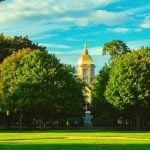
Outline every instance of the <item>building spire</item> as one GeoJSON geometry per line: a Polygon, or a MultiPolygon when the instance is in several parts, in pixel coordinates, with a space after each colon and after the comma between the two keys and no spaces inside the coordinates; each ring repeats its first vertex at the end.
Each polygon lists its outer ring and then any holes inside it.
{"type": "Polygon", "coordinates": [[[88,54],[88,48],[87,50],[88,47],[86,42],[84,45],[84,54],[88,54]]]}

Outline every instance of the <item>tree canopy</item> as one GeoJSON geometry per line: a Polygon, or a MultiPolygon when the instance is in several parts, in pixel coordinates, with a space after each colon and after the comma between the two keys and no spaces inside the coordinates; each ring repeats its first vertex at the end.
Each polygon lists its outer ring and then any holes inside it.
{"type": "Polygon", "coordinates": [[[103,47],[103,54],[109,54],[111,57],[112,58],[118,55],[129,53],[130,51],[129,47],[122,41],[120,40],[112,40],[112,41],[105,43],[103,47]]]}
{"type": "Polygon", "coordinates": [[[135,115],[137,120],[138,127],[139,125],[139,118],[142,112],[141,111],[142,108],[146,108],[149,107],[150,93],[150,58],[150,51],[146,50],[142,48],[142,49],[138,51],[133,51],[129,56],[128,54],[120,56],[114,59],[116,60],[112,62],[111,67],[108,84],[106,88],[105,97],[106,95],[106,100],[118,108],[123,109],[128,106],[129,106],[135,111],[135,115]]]}
{"type": "Polygon", "coordinates": [[[1,70],[1,74],[0,78],[1,82],[1,86],[0,90],[2,97],[2,103],[4,107],[4,111],[8,110],[12,112],[16,111],[21,113],[28,110],[32,110],[37,118],[43,119],[47,119],[50,117],[54,119],[65,119],[73,117],[82,116],[84,103],[83,104],[82,85],[75,77],[73,71],[70,67],[60,63],[58,59],[53,55],[46,53],[48,52],[37,50],[31,51],[31,49],[24,49],[15,53],[14,53],[9,57],[7,57],[1,65],[0,70],[1,70]]]}
{"type": "Polygon", "coordinates": [[[91,95],[92,101],[91,105],[92,111],[92,115],[94,116],[93,121],[94,125],[108,126],[107,120],[112,119],[112,118],[116,111],[115,110],[112,105],[108,102],[107,102],[105,98],[104,93],[106,89],[107,81],[108,83],[109,77],[110,67],[106,65],[99,71],[99,73],[96,78],[92,84],[91,95]]]}
{"type": "Polygon", "coordinates": [[[36,44],[34,43],[30,40],[29,40],[27,36],[23,37],[24,36],[16,36],[12,38],[13,37],[7,36],[1,33],[0,36],[0,61],[1,63],[4,59],[5,58],[8,56],[9,56],[14,52],[15,52],[24,48],[30,48],[32,50],[38,49],[43,51],[44,50],[47,48],[40,46],[36,43],[36,44]]]}

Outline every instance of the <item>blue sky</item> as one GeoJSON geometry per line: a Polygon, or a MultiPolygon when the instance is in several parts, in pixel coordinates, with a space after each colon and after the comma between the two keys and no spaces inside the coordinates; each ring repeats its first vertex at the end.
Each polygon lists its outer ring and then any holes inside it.
{"type": "Polygon", "coordinates": [[[32,40],[42,45],[46,46],[49,51],[56,54],[60,58],[62,62],[67,63],[73,64],[75,65],[79,57],[83,50],[83,46],[86,41],[88,45],[89,52],[92,56],[96,65],[96,69],[97,71],[108,61],[108,57],[102,55],[102,48],[105,43],[114,39],[122,40],[132,49],[137,49],[143,45],[146,46],[150,46],[150,4],[149,0],[6,0],[0,4],[0,32],[10,36],[21,35],[25,36],[26,34],[32,40]]]}

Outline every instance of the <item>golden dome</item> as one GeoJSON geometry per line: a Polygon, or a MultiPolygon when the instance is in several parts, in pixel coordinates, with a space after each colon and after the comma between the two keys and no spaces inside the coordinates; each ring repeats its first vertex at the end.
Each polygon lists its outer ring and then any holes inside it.
{"type": "Polygon", "coordinates": [[[93,64],[94,66],[94,62],[91,57],[91,56],[88,55],[88,53],[87,44],[85,44],[83,53],[80,57],[77,63],[77,65],[81,65],[85,64],[92,65],[93,64]]]}

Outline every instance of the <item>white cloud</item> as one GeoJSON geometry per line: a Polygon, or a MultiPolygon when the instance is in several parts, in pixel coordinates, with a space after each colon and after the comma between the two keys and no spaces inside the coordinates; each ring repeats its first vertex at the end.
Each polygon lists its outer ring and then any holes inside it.
{"type": "Polygon", "coordinates": [[[117,27],[119,28],[108,28],[108,32],[109,31],[117,33],[127,33],[131,31],[131,29],[122,27],[117,27]]]}
{"type": "MultiPolygon", "coordinates": [[[[39,44],[41,45],[49,47],[52,47],[54,45],[54,48],[70,48],[70,50],[68,51],[63,52],[65,51],[56,51],[50,50],[49,52],[57,54],[66,55],[78,55],[82,54],[82,53],[84,49],[84,47],[81,49],[71,50],[71,47],[66,45],[61,45],[51,44],[39,44]]],[[[101,46],[97,47],[99,46],[95,47],[89,47],[88,50],[89,55],[95,55],[93,56],[99,55],[97,56],[102,55],[102,47],[101,46]]]]}
{"type": "Polygon", "coordinates": [[[105,6],[120,0],[85,0],[87,1],[81,0],[72,0],[70,3],[70,0],[66,0],[62,2],[62,0],[49,0],[44,1],[42,0],[38,0],[34,1],[32,0],[28,0],[28,2],[24,0],[12,0],[10,1],[6,1],[1,4],[0,11],[1,16],[0,19],[0,32],[6,32],[6,34],[27,35],[31,35],[37,33],[41,33],[49,30],[50,31],[60,29],[64,29],[62,30],[68,29],[74,26],[82,26],[80,27],[86,26],[90,24],[98,24],[111,25],[124,23],[124,22],[129,19],[123,13],[106,11],[107,10],[97,10],[105,6]]]}
{"type": "Polygon", "coordinates": [[[66,38],[67,41],[78,42],[84,41],[80,38],[66,38]]]}
{"type": "Polygon", "coordinates": [[[33,41],[34,40],[41,40],[54,37],[58,36],[58,34],[47,34],[37,35],[38,34],[34,35],[31,37],[33,41]]]}
{"type": "MultiPolygon", "coordinates": [[[[95,25],[99,24],[106,25],[110,27],[108,30],[112,32],[122,33],[135,32],[140,32],[143,30],[140,28],[150,28],[150,21],[145,16],[145,20],[141,23],[139,28],[132,29],[123,27],[116,27],[116,25],[119,26],[129,21],[135,20],[132,18],[134,14],[142,14],[142,11],[148,8],[148,6],[144,6],[140,8],[135,8],[129,9],[125,11],[122,10],[114,12],[102,9],[104,8],[102,7],[110,4],[121,0],[118,0],[77,0],[66,0],[62,2],[62,0],[47,0],[46,1],[40,0],[27,0],[29,1],[21,0],[13,0],[9,1],[7,0],[1,3],[0,12],[0,32],[4,32],[5,34],[14,35],[28,35],[33,40],[38,40],[50,38],[58,35],[48,34],[44,34],[48,31],[68,30],[76,26],[80,27],[84,27],[90,25],[95,25]]],[[[50,48],[54,48],[71,49],[71,47],[67,45],[59,44],[60,45],[53,44],[49,44],[44,46],[46,46],[50,48]]],[[[82,35],[79,39],[68,38],[68,40],[73,41],[93,41],[94,43],[94,38],[88,39],[89,35],[87,31],[88,35],[85,35],[85,39],[83,39],[84,33],[82,35]]],[[[97,54],[101,53],[100,49],[96,46],[92,53],[97,53],[97,54]]],[[[95,34],[91,33],[91,37],[95,34]]],[[[96,34],[100,34],[98,31],[96,34]]]]}
{"type": "Polygon", "coordinates": [[[140,28],[136,28],[135,27],[134,32],[141,32],[144,31],[140,28]]]}
{"type": "Polygon", "coordinates": [[[120,12],[111,12],[104,10],[98,10],[94,12],[92,12],[90,17],[91,21],[92,22],[96,24],[102,24],[110,26],[111,25],[115,25],[125,23],[128,19],[126,15],[124,13],[120,12]]]}
{"type": "Polygon", "coordinates": [[[135,15],[133,16],[137,15],[135,16],[141,16],[142,18],[142,16],[147,14],[148,13],[144,14],[146,13],[142,13],[147,10],[149,10],[150,6],[150,4],[145,5],[140,7],[138,7],[132,8],[134,7],[129,8],[122,12],[126,15],[129,16],[135,15]]]}
{"type": "Polygon", "coordinates": [[[72,0],[71,4],[70,1],[71,0],[66,0],[62,2],[62,0],[52,0],[45,0],[47,1],[39,0],[35,1],[31,0],[28,0],[28,2],[24,0],[14,0],[10,1],[7,1],[1,5],[0,10],[1,17],[0,20],[1,23],[5,22],[12,22],[23,19],[27,19],[34,16],[34,17],[39,18],[43,20],[44,18],[44,20],[48,18],[53,20],[55,17],[58,22],[57,18],[62,18],[63,15],[66,21],[70,19],[70,16],[78,17],[83,14],[80,14],[81,11],[84,14],[88,13],[88,11],[96,7],[104,6],[119,0],[106,0],[108,1],[102,0],[88,0],[84,1],[78,0],[72,0]]]}
{"type": "Polygon", "coordinates": [[[102,55],[102,47],[98,46],[100,47],[93,47],[88,49],[90,55],[102,55]]]}
{"type": "MultiPolygon", "coordinates": [[[[73,38],[66,38],[65,40],[73,42],[83,42],[81,43],[88,42],[92,42],[90,41],[95,42],[95,39],[85,38],[84,37],[83,33],[81,38],[81,34],[77,39],[77,37],[73,38]]],[[[86,35],[87,36],[90,34],[86,35]]],[[[92,34],[93,36],[93,33],[92,34]]]]}
{"type": "Polygon", "coordinates": [[[143,31],[142,28],[133,28],[132,30],[132,28],[118,27],[116,28],[108,28],[107,30],[111,32],[118,33],[120,34],[121,32],[122,34],[129,33],[138,32],[142,32],[143,31]]]}
{"type": "Polygon", "coordinates": [[[61,49],[59,48],[64,49],[70,49],[71,47],[67,45],[62,44],[58,44],[46,43],[39,43],[39,45],[46,46],[48,48],[52,48],[50,49],[56,48],[58,48],[61,49]]]}
{"type": "Polygon", "coordinates": [[[134,50],[138,49],[143,46],[150,46],[150,39],[143,39],[145,40],[140,40],[130,41],[126,42],[128,46],[132,49],[136,49],[134,50]]]}
{"type": "Polygon", "coordinates": [[[147,19],[143,21],[140,25],[140,27],[149,29],[150,27],[150,17],[149,20],[147,19]]]}

